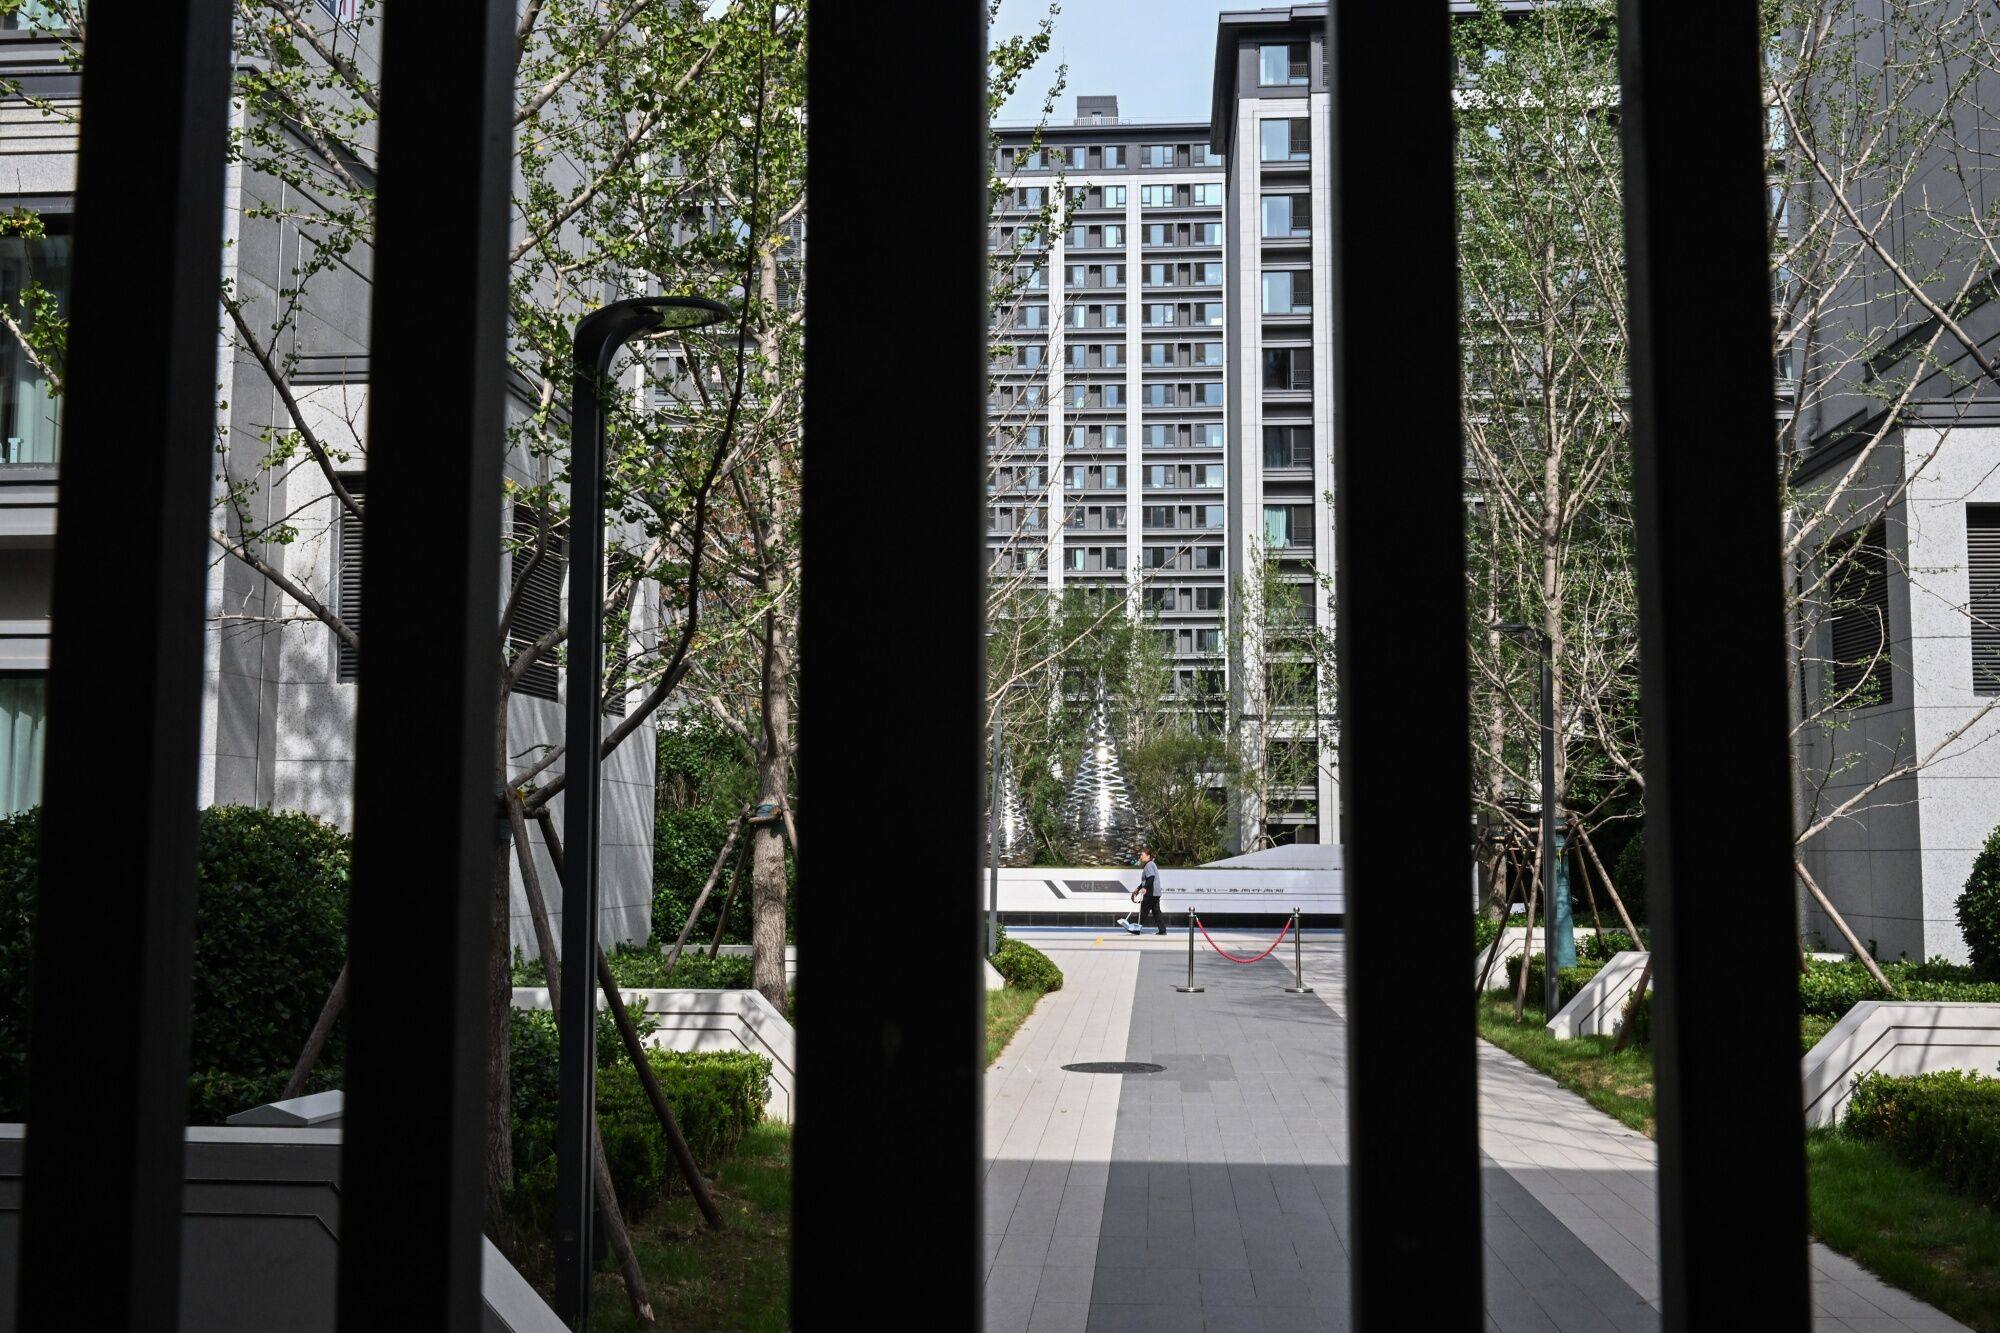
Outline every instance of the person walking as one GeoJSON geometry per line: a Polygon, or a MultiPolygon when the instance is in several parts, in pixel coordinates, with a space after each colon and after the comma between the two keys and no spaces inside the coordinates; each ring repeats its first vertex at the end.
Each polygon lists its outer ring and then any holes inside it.
{"type": "Polygon", "coordinates": [[[1132,933],[1141,933],[1149,917],[1158,927],[1157,934],[1164,936],[1167,932],[1160,906],[1160,875],[1158,867],[1149,849],[1140,848],[1140,884],[1130,897],[1140,903],[1139,924],[1135,927],[1128,927],[1132,933]]]}

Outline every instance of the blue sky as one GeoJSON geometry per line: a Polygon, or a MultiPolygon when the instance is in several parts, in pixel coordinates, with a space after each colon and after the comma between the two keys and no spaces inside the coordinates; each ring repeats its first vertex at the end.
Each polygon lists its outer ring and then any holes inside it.
{"type": "MultiPolygon", "coordinates": [[[[1062,0],[1051,53],[1042,66],[1031,72],[998,118],[1004,121],[1032,121],[1057,65],[1068,64],[1068,84],[1055,111],[1062,120],[1072,116],[1076,94],[1117,94],[1122,118],[1137,120],[1205,120],[1209,117],[1216,14],[1226,9],[1255,9],[1269,0],[1062,0]]],[[[1004,0],[992,30],[996,38],[1031,30],[1047,10],[1047,0],[1004,0]]]]}

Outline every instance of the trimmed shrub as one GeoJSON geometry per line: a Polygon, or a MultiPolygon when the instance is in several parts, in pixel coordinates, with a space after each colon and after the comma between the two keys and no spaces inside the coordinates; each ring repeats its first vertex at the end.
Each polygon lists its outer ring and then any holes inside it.
{"type": "Polygon", "coordinates": [[[1479,913],[1474,913],[1475,954],[1489,948],[1503,926],[1503,921],[1479,913]]]}
{"type": "Polygon", "coordinates": [[[1631,837],[1621,851],[1613,868],[1613,881],[1619,897],[1635,924],[1643,925],[1647,923],[1644,834],[1642,830],[1631,837]]]}
{"type": "Polygon", "coordinates": [[[1964,889],[1956,902],[1957,918],[1976,975],[1983,980],[2000,981],[2000,828],[1996,828],[1988,837],[1975,860],[1964,889]]]}
{"type": "MultiPolygon", "coordinates": [[[[1558,969],[1557,978],[1559,1002],[1566,1005],[1601,969],[1602,963],[1598,961],[1584,961],[1580,954],[1578,966],[1558,969]]],[[[1531,1004],[1540,1004],[1543,998],[1545,982],[1544,957],[1537,952],[1528,962],[1529,975],[1526,999],[1531,1004]]],[[[1506,959],[1507,978],[1506,991],[1512,995],[1518,987],[1523,959],[1520,954],[1506,959]]]]}
{"type": "MultiPolygon", "coordinates": [[[[751,989],[752,960],[748,957],[725,955],[709,960],[705,945],[698,950],[691,941],[670,973],[666,968],[666,956],[655,941],[642,944],[621,944],[607,958],[614,978],[621,987],[652,989],[751,989]]],[[[513,969],[514,984],[522,986],[545,986],[546,973],[541,960],[517,957],[513,969]]]]}
{"type": "MultiPolygon", "coordinates": [[[[2000,1002],[2000,982],[1980,981],[1970,967],[1950,963],[1941,957],[1920,962],[1883,963],[1882,971],[1897,991],[1897,998],[1915,1001],[1955,1001],[2000,1002]]],[[[1810,959],[1800,981],[1802,1012],[1838,1019],[1859,1002],[1887,998],[1859,960],[1832,962],[1810,959]]]]}
{"type": "Polygon", "coordinates": [[[1606,929],[1601,932],[1587,932],[1578,937],[1577,948],[1579,962],[1585,961],[1608,962],[1616,953],[1645,949],[1647,945],[1635,942],[1629,934],[1622,930],[1606,929]]]}
{"type": "MultiPolygon", "coordinates": [[[[711,719],[673,719],[662,725],[658,733],[652,924],[653,935],[670,941],[678,934],[742,806],[756,797],[756,774],[735,738],[711,719]]],[[[732,897],[724,942],[748,942],[750,934],[747,884],[732,897]]],[[[728,885],[718,883],[704,907],[693,938],[710,940],[728,885]]]]}
{"type": "Polygon", "coordinates": [[[1844,1124],[1849,1133],[1888,1145],[1912,1164],[1938,1172],[1955,1190],[1989,1207],[2000,1206],[2000,1080],[1960,1071],[1941,1071],[1910,1077],[1866,1076],[1857,1083],[1844,1124]]]}
{"type": "Polygon", "coordinates": [[[1064,978],[1058,966],[1044,954],[1019,940],[1007,939],[990,961],[1010,987],[1042,993],[1061,989],[1064,978]]]}
{"type": "MultiPolygon", "coordinates": [[[[344,959],[351,840],[338,829],[304,814],[244,806],[215,806],[199,812],[189,1117],[193,1123],[211,1123],[280,1093],[344,959]]],[[[0,821],[0,1116],[19,1117],[26,1103],[25,1062],[32,920],[36,895],[39,810],[0,821]]],[[[309,1089],[337,1085],[343,1038],[337,1027],[309,1089]]]]}
{"type": "MultiPolygon", "coordinates": [[[[649,1061],[697,1164],[706,1172],[724,1157],[749,1129],[761,1121],[769,1090],[769,1060],[746,1052],[679,1052],[648,1050],[649,1061]]],[[[515,1012],[512,1016],[512,1125],[516,1182],[511,1202],[514,1209],[541,1224],[551,1215],[555,1182],[557,1031],[552,1014],[515,1012]]],[[[598,1109],[607,1162],[625,1215],[636,1219],[681,1185],[676,1164],[638,1076],[611,1033],[609,1053],[602,1025],[599,1034],[598,1109]]]]}

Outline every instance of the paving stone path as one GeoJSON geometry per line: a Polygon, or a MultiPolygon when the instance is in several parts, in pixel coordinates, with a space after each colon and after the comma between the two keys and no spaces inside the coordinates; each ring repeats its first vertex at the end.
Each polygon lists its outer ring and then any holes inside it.
{"type": "MultiPolygon", "coordinates": [[[[1317,995],[1284,995],[1291,971],[1277,960],[1237,967],[1205,952],[1198,960],[1203,995],[1174,993],[1185,974],[1184,939],[1055,933],[1033,937],[1065,969],[1065,989],[1046,997],[987,1079],[986,1326],[990,1333],[1018,1330],[1337,1330],[1347,1328],[1345,1039],[1338,939],[1308,942],[1306,973],[1317,995]],[[1156,1075],[1065,1073],[1062,1064],[1122,1060],[1159,1063],[1156,1075]]],[[[1659,1327],[1652,1145],[1499,1050],[1480,1043],[1487,1325],[1494,1330],[1653,1330],[1659,1327]]],[[[1817,1327],[1838,1330],[1958,1330],[1961,1326],[1815,1245],[1817,1327]]]]}

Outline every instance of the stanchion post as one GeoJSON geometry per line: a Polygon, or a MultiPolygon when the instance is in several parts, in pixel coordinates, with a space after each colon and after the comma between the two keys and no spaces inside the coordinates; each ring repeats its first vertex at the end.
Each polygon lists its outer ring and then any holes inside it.
{"type": "Polygon", "coordinates": [[[1300,909],[1295,907],[1292,922],[1292,928],[1295,944],[1295,986],[1284,988],[1287,994],[1313,994],[1315,989],[1304,982],[1302,968],[1302,935],[1300,909]]]}
{"type": "Polygon", "coordinates": [[[1190,908],[1187,914],[1188,918],[1187,933],[1187,958],[1188,968],[1186,985],[1175,988],[1178,993],[1203,993],[1205,988],[1194,985],[1194,941],[1195,915],[1190,908]]]}

